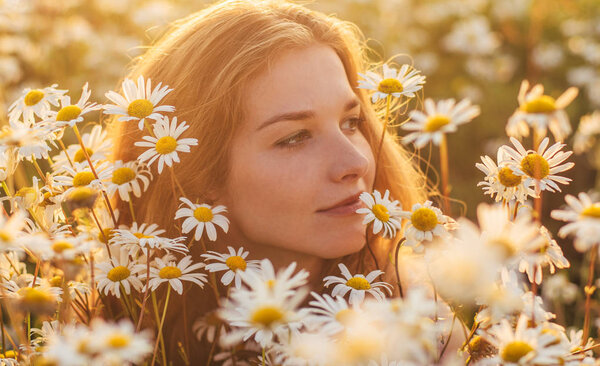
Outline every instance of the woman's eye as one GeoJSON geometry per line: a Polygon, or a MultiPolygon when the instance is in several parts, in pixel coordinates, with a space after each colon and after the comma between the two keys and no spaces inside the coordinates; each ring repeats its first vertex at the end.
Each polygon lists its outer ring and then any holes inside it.
{"type": "Polygon", "coordinates": [[[287,138],[276,143],[277,146],[285,148],[291,148],[295,147],[299,145],[303,142],[310,137],[310,133],[308,131],[304,130],[298,133],[293,135],[293,136],[287,138]]]}
{"type": "Polygon", "coordinates": [[[364,118],[362,117],[354,117],[356,118],[351,118],[343,122],[342,127],[343,129],[347,129],[353,132],[357,130],[360,125],[364,122],[364,118]]]}

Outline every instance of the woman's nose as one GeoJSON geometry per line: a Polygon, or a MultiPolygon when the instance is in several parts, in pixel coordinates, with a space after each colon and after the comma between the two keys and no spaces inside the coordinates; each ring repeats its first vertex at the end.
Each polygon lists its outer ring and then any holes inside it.
{"type": "Polygon", "coordinates": [[[370,160],[367,155],[371,153],[368,143],[365,140],[361,145],[358,137],[349,137],[340,133],[330,147],[329,164],[331,179],[337,182],[351,182],[359,179],[366,175],[369,168],[370,160]]]}

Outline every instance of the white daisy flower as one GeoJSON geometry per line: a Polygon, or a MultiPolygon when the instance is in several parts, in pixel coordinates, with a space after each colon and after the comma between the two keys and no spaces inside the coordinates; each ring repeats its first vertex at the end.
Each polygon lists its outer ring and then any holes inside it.
{"type": "Polygon", "coordinates": [[[48,139],[53,137],[48,129],[43,127],[33,128],[29,128],[20,123],[9,126],[4,126],[0,131],[0,152],[6,152],[10,147],[14,148],[12,153],[17,163],[26,158],[29,162],[33,159],[48,159],[48,154],[51,148],[47,143],[53,143],[48,139]]]}
{"type": "Polygon", "coordinates": [[[359,85],[358,88],[366,89],[375,91],[371,98],[373,103],[380,99],[385,99],[389,96],[399,97],[403,95],[407,97],[414,97],[416,92],[422,89],[422,86],[425,82],[425,76],[419,75],[419,71],[405,64],[401,66],[400,71],[385,64],[383,64],[383,76],[371,71],[367,71],[366,74],[359,73],[359,75],[366,80],[358,80],[359,85]]]}
{"type": "Polygon", "coordinates": [[[121,248],[113,253],[113,258],[96,264],[97,274],[96,273],[97,287],[98,291],[103,292],[106,296],[110,293],[119,298],[121,297],[121,285],[126,294],[131,294],[131,288],[139,292],[143,286],[142,282],[136,275],[139,269],[136,262],[129,259],[129,253],[125,248],[121,248]]]}
{"type": "Polygon", "coordinates": [[[503,163],[507,163],[516,175],[524,176],[525,180],[524,184],[528,186],[535,183],[535,190],[537,194],[544,190],[552,192],[561,191],[559,187],[556,183],[567,184],[572,180],[555,174],[571,169],[575,164],[571,162],[562,164],[572,153],[572,151],[560,151],[565,145],[558,142],[546,149],[549,143],[549,139],[547,137],[542,140],[537,151],[531,150],[526,150],[517,139],[511,136],[510,140],[516,148],[516,150],[506,145],[501,147],[505,151],[507,158],[503,163]]]}
{"type": "Polygon", "coordinates": [[[373,234],[378,234],[383,231],[382,237],[393,238],[396,236],[396,230],[401,230],[401,219],[397,215],[401,208],[398,200],[391,201],[389,197],[390,192],[387,189],[382,197],[379,191],[375,190],[372,195],[367,192],[361,193],[359,198],[367,205],[367,208],[361,208],[355,211],[356,213],[365,214],[363,225],[373,222],[373,234]]]}
{"type": "Polygon", "coordinates": [[[162,118],[164,112],[173,112],[176,107],[168,105],[158,105],[167,94],[173,90],[159,83],[153,90],[151,87],[151,78],[144,83],[144,76],[139,76],[137,82],[137,87],[134,81],[126,78],[122,85],[123,92],[124,96],[113,91],[106,92],[105,96],[115,104],[108,104],[103,106],[105,114],[122,115],[117,119],[120,121],[139,121],[138,126],[140,130],[144,130],[145,118],[152,119],[156,121],[162,118]]]}
{"type": "MultiPolygon", "coordinates": [[[[515,200],[522,204],[527,200],[528,196],[537,197],[537,195],[533,189],[524,184],[523,176],[519,175],[515,175],[511,168],[508,167],[506,163],[497,165],[489,156],[481,156],[482,163],[476,163],[476,167],[486,175],[483,181],[479,182],[476,186],[483,186],[484,193],[490,195],[496,202],[503,201],[510,201],[515,200]]],[[[497,156],[497,162],[505,161],[505,154],[503,149],[498,149],[497,156]]]]}
{"type": "Polygon", "coordinates": [[[1,285],[3,288],[3,296],[15,302],[15,308],[25,312],[30,311],[34,313],[38,313],[53,314],[57,309],[57,305],[62,299],[62,289],[50,286],[49,282],[37,277],[36,285],[32,286],[33,275],[30,280],[20,283],[11,280],[3,282],[1,285]]]}
{"type": "Polygon", "coordinates": [[[205,227],[208,238],[214,242],[217,238],[216,225],[222,228],[225,233],[228,233],[229,221],[225,216],[219,213],[226,212],[225,206],[220,205],[213,207],[207,204],[195,204],[185,197],[181,197],[180,200],[183,203],[179,206],[185,205],[189,206],[181,208],[176,211],[175,219],[186,217],[182,225],[182,232],[185,234],[192,231],[195,227],[195,232],[194,237],[197,242],[201,238],[205,227]]]}
{"type": "Polygon", "coordinates": [[[137,197],[140,197],[142,193],[146,191],[152,178],[152,174],[150,170],[146,165],[135,160],[124,163],[120,160],[117,160],[112,167],[112,177],[106,184],[107,193],[111,198],[117,191],[122,201],[130,201],[130,191],[137,197]]]}
{"type": "Polygon", "coordinates": [[[51,109],[51,105],[58,107],[59,105],[59,99],[68,91],[56,89],[57,84],[53,84],[52,86],[40,89],[34,89],[28,88],[24,89],[21,95],[8,109],[10,120],[18,120],[22,114],[24,123],[30,126],[35,122],[35,116],[44,119],[47,113],[51,109]]]}
{"type": "Polygon", "coordinates": [[[298,288],[306,284],[309,273],[301,268],[296,274],[292,274],[296,268],[296,262],[293,262],[284,269],[280,270],[276,273],[270,260],[264,259],[260,261],[260,269],[253,271],[247,271],[253,275],[246,275],[246,272],[241,273],[243,281],[250,290],[256,294],[262,294],[263,292],[276,293],[280,293],[286,296],[291,296],[296,292],[298,288]]]}
{"type": "Polygon", "coordinates": [[[96,318],[91,325],[90,333],[94,335],[94,341],[90,346],[97,355],[97,360],[99,364],[113,365],[122,364],[137,364],[141,362],[152,353],[153,347],[151,340],[151,333],[147,330],[136,333],[134,325],[128,320],[123,320],[118,323],[110,324],[96,318]]]}
{"type": "Polygon", "coordinates": [[[542,137],[546,136],[548,127],[557,141],[562,141],[571,133],[572,129],[567,115],[563,108],[569,105],[578,94],[578,89],[574,87],[569,88],[556,100],[548,95],[544,95],[544,88],[541,84],[537,84],[528,91],[530,85],[528,81],[524,80],[521,85],[518,97],[519,107],[509,119],[506,128],[506,132],[509,136],[519,138],[529,136],[529,127],[536,130],[538,136],[542,137]]]}
{"type": "Polygon", "coordinates": [[[171,260],[167,261],[157,257],[154,260],[150,267],[150,280],[147,286],[149,286],[151,291],[156,290],[160,284],[167,282],[180,296],[183,292],[183,285],[182,281],[188,281],[196,284],[203,288],[205,283],[207,283],[207,277],[204,273],[192,272],[198,269],[206,267],[204,263],[200,262],[192,264],[191,256],[188,255],[183,258],[177,263],[171,260]]]}
{"type": "Polygon", "coordinates": [[[360,316],[361,310],[356,303],[354,306],[349,306],[348,302],[343,297],[337,296],[334,298],[326,294],[320,295],[311,291],[311,295],[316,299],[308,304],[311,305],[310,312],[303,321],[309,329],[314,329],[331,336],[338,334],[344,330],[346,326],[352,322],[354,318],[360,316]]]}
{"type": "Polygon", "coordinates": [[[58,111],[48,111],[46,120],[42,121],[44,125],[48,125],[55,129],[60,129],[67,126],[73,127],[75,124],[83,121],[83,115],[84,115],[92,111],[100,109],[102,107],[94,103],[88,103],[91,92],[88,88],[88,82],[83,87],[79,101],[75,104],[71,104],[71,100],[69,96],[61,96],[60,99],[61,109],[58,111]]]}
{"type": "Polygon", "coordinates": [[[14,212],[8,218],[4,215],[0,215],[0,252],[8,253],[7,251],[21,248],[19,241],[19,237],[23,234],[22,230],[26,224],[25,219],[28,215],[23,211],[19,210],[14,212]]]}
{"type": "Polygon", "coordinates": [[[58,320],[53,320],[49,322],[44,320],[41,328],[31,328],[31,336],[35,335],[38,336],[34,339],[32,339],[32,345],[36,346],[36,347],[41,345],[47,343],[48,339],[49,339],[60,333],[60,324],[58,320]]]}
{"type": "Polygon", "coordinates": [[[143,141],[134,142],[134,146],[147,147],[151,147],[138,157],[139,162],[148,161],[148,166],[158,159],[158,172],[161,173],[165,164],[170,167],[173,165],[173,162],[180,162],[178,152],[190,152],[190,146],[194,146],[198,144],[198,140],[194,138],[188,138],[178,139],[183,132],[189,128],[185,121],[178,125],[176,116],[170,122],[168,116],[157,120],[153,127],[153,132],[155,137],[151,136],[142,136],[143,141]]]}
{"type": "Polygon", "coordinates": [[[13,176],[17,168],[18,164],[16,153],[15,149],[8,149],[4,151],[0,151],[0,182],[5,181],[9,176],[13,176]]]}
{"type": "Polygon", "coordinates": [[[574,136],[574,141],[573,146],[575,154],[580,154],[588,150],[594,146],[600,134],[600,109],[588,115],[582,116],[576,132],[574,136]]]}
{"type": "Polygon", "coordinates": [[[543,277],[543,267],[548,266],[551,274],[555,273],[556,268],[562,269],[570,267],[570,263],[566,257],[565,257],[561,248],[556,241],[552,238],[551,233],[543,226],[539,227],[540,237],[544,239],[544,243],[536,255],[526,257],[521,259],[519,263],[519,271],[527,274],[529,281],[533,283],[541,284],[543,277]]]}
{"type": "Polygon", "coordinates": [[[403,137],[403,143],[408,143],[413,142],[417,148],[421,148],[431,141],[436,145],[439,145],[444,135],[456,131],[458,126],[469,122],[480,114],[480,110],[478,106],[471,105],[470,99],[464,99],[457,104],[454,99],[441,100],[436,103],[431,99],[427,98],[424,103],[425,109],[425,113],[415,110],[408,114],[412,120],[402,125],[402,128],[409,131],[414,131],[403,137]]]}
{"type": "Polygon", "coordinates": [[[207,254],[202,254],[201,257],[205,258],[205,261],[212,260],[217,262],[215,263],[206,264],[206,269],[210,272],[226,271],[221,278],[222,284],[228,287],[235,278],[235,288],[241,288],[241,277],[240,273],[249,270],[258,270],[260,261],[256,260],[245,260],[249,252],[240,247],[237,252],[230,246],[228,246],[229,254],[223,254],[213,251],[208,251],[207,254]]]}
{"type": "Polygon", "coordinates": [[[557,220],[568,222],[568,224],[562,227],[559,231],[559,236],[563,238],[569,235],[575,235],[574,246],[580,252],[586,252],[595,245],[600,243],[600,202],[594,201],[588,194],[581,192],[577,198],[571,195],[566,195],[565,200],[569,207],[565,210],[552,210],[551,217],[557,220]]]}
{"type": "Polygon", "coordinates": [[[139,225],[135,222],[128,228],[113,229],[110,235],[109,243],[112,245],[119,245],[124,246],[130,251],[130,255],[136,256],[139,250],[146,255],[150,249],[161,249],[168,252],[173,251],[181,253],[187,253],[188,249],[184,242],[186,238],[180,237],[172,239],[159,236],[166,231],[162,229],[158,229],[158,225],[154,224],[148,225],[145,222],[139,225]]]}
{"type": "Polygon", "coordinates": [[[405,245],[411,246],[417,251],[421,251],[424,249],[419,245],[424,241],[433,241],[434,237],[443,237],[448,235],[448,230],[454,229],[456,225],[455,221],[451,218],[442,214],[441,210],[433,206],[432,201],[427,201],[423,204],[418,203],[413,206],[411,211],[403,211],[399,213],[399,216],[409,220],[405,234],[406,240],[405,245]]]}
{"type": "Polygon", "coordinates": [[[201,317],[196,320],[193,325],[192,329],[196,336],[196,337],[200,342],[205,335],[207,341],[211,343],[215,342],[217,330],[220,329],[219,333],[221,337],[223,336],[225,328],[224,329],[225,322],[219,318],[217,311],[211,311],[206,313],[201,317]]]}
{"type": "Polygon", "coordinates": [[[102,182],[109,180],[111,176],[111,167],[109,161],[92,161],[95,171],[98,175],[98,179],[96,178],[87,161],[80,163],[74,163],[73,167],[69,166],[64,166],[62,170],[63,175],[58,175],[53,178],[56,185],[66,188],[64,195],[67,196],[74,188],[81,187],[89,187],[97,189],[102,188],[102,182]]]}
{"type": "Polygon", "coordinates": [[[333,276],[328,276],[323,279],[325,287],[329,287],[332,284],[338,284],[333,288],[332,295],[333,297],[340,296],[344,296],[350,291],[349,302],[352,305],[362,303],[367,292],[379,301],[385,300],[385,295],[382,289],[387,291],[391,296],[392,292],[392,286],[385,282],[372,282],[380,275],[384,273],[379,270],[371,271],[366,277],[362,274],[352,275],[344,264],[340,263],[338,265],[344,278],[333,276]]]}
{"type": "Polygon", "coordinates": [[[96,241],[90,241],[85,235],[81,235],[73,237],[75,236],[56,237],[52,239],[49,245],[42,241],[37,241],[35,246],[29,244],[28,246],[30,250],[40,256],[41,259],[46,260],[54,259],[73,260],[77,257],[90,252],[96,245],[96,241]]]}
{"type": "Polygon", "coordinates": [[[562,345],[556,339],[554,335],[543,331],[542,327],[529,327],[529,319],[522,315],[519,319],[515,329],[513,328],[508,320],[503,319],[500,324],[493,327],[482,334],[485,339],[498,349],[498,353],[494,358],[483,360],[486,364],[500,364],[508,366],[559,364],[559,357],[566,353],[562,345]]]}
{"type": "MultiPolygon", "coordinates": [[[[84,133],[81,137],[89,157],[91,161],[107,160],[111,153],[111,150],[113,146],[111,140],[107,135],[107,131],[103,129],[101,125],[95,125],[92,129],[90,133],[84,133]]],[[[83,163],[87,161],[84,153],[79,143],[75,144],[72,144],[67,147],[67,152],[69,159],[76,163],[83,163]]],[[[64,151],[61,150],[57,155],[53,157],[54,163],[53,168],[55,172],[60,171],[65,166],[70,165],[69,161],[64,151]]]]}

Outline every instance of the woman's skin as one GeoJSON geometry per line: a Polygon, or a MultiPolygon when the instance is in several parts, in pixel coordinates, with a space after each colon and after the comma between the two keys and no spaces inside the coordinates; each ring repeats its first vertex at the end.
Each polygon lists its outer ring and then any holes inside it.
{"type": "MultiPolygon", "coordinates": [[[[332,48],[319,44],[315,44],[308,47],[290,50],[276,58],[268,69],[251,81],[246,91],[246,119],[236,132],[231,149],[229,178],[217,201],[227,206],[230,222],[230,231],[226,238],[227,245],[242,246],[249,250],[251,259],[269,258],[276,268],[296,261],[300,267],[318,275],[325,259],[341,257],[358,251],[365,245],[365,227],[362,223],[363,216],[353,212],[362,205],[357,195],[365,191],[371,191],[375,173],[374,157],[370,146],[358,127],[361,122],[360,105],[355,94],[355,88],[349,84],[342,62],[332,48]],[[353,202],[337,210],[323,211],[353,196],[353,202]]],[[[321,279],[312,277],[312,283],[317,284],[321,279]]]]}

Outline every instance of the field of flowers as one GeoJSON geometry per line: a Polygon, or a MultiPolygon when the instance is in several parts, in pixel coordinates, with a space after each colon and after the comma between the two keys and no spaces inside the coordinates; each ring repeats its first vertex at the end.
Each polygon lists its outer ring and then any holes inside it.
{"type": "Polygon", "coordinates": [[[167,23],[201,8],[207,2],[187,0],[166,1],[136,0],[0,0],[0,201],[0,365],[193,364],[184,339],[169,360],[163,327],[173,299],[199,287],[219,305],[217,312],[189,321],[197,337],[211,342],[209,365],[600,365],[597,354],[600,277],[595,275],[600,239],[600,3],[593,0],[431,0],[321,0],[306,6],[355,22],[369,39],[373,58],[382,65],[359,75],[359,87],[368,90],[387,127],[397,129],[402,141],[415,154],[439,194],[413,207],[403,207],[386,191],[364,192],[360,197],[366,208],[359,210],[369,233],[399,240],[389,258],[412,254],[424,260],[435,297],[423,290],[404,291],[398,283],[380,282],[381,270],[358,274],[340,262],[338,275],[324,277],[322,293],[307,290],[308,273],[294,264],[277,271],[268,259],[256,258],[242,248],[208,246],[230,228],[226,207],[190,201],[173,174],[183,154],[193,154],[198,141],[187,133],[188,122],[177,119],[177,108],[162,101],[173,90],[159,80],[124,78],[130,61],[166,29],[167,23]],[[172,174],[180,203],[172,222],[181,229],[180,237],[165,237],[165,229],[149,222],[136,222],[133,200],[140,199],[159,174],[172,174]],[[136,125],[146,135],[133,145],[145,151],[134,161],[110,161],[112,145],[103,123],[110,118],[136,125]],[[133,222],[119,226],[116,202],[126,202],[133,222]],[[200,259],[188,254],[192,242],[204,249],[200,259]],[[388,297],[397,286],[402,297],[388,297]],[[221,298],[218,290],[227,289],[228,298],[221,298]]]}

